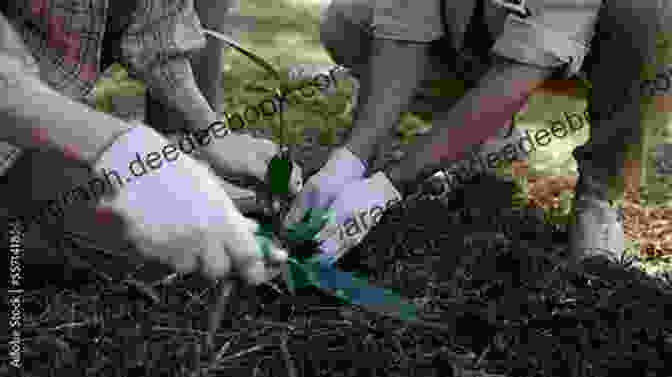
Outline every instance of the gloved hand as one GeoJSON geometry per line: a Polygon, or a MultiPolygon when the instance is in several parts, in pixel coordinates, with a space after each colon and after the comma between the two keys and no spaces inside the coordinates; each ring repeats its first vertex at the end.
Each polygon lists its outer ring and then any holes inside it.
{"type": "Polygon", "coordinates": [[[327,162],[320,171],[309,179],[302,190],[292,204],[292,206],[285,219],[284,223],[285,227],[290,227],[302,221],[310,209],[326,209],[347,184],[362,178],[366,171],[366,166],[358,157],[353,154],[346,148],[342,147],[335,150],[332,154],[327,162]]]}
{"type": "Polygon", "coordinates": [[[402,196],[383,172],[379,172],[367,179],[351,181],[344,186],[329,208],[333,216],[316,236],[316,241],[320,242],[320,249],[322,253],[319,258],[324,263],[333,264],[349,250],[360,242],[369,231],[380,219],[385,210],[402,199],[402,196]]]}
{"type": "MultiPolygon", "coordinates": [[[[259,182],[270,183],[265,181],[269,164],[272,158],[280,152],[280,147],[275,143],[266,139],[253,137],[245,134],[232,133],[222,138],[215,140],[202,149],[202,157],[209,162],[214,171],[221,177],[234,174],[247,176],[255,179],[259,182]]],[[[297,195],[303,187],[302,168],[294,162],[290,184],[290,195],[297,195]]]]}
{"type": "MultiPolygon", "coordinates": [[[[220,180],[209,171],[208,167],[187,155],[180,154],[174,161],[164,161],[155,169],[140,177],[130,176],[127,168],[138,152],[161,151],[169,142],[149,127],[139,125],[119,137],[102,155],[94,165],[95,171],[100,173],[102,168],[111,176],[110,169],[119,174],[123,184],[111,198],[103,198],[99,206],[99,213],[109,211],[119,214],[125,221],[128,235],[142,253],[169,263],[181,271],[193,271],[200,264],[205,274],[212,278],[222,278],[231,273],[234,267],[250,284],[258,284],[272,277],[266,266],[261,245],[266,241],[255,237],[259,224],[246,218],[238,211],[220,184],[220,180]]],[[[271,244],[264,246],[268,252],[269,263],[280,263],[286,261],[287,253],[271,244]]]]}
{"type": "MultiPolygon", "coordinates": [[[[190,155],[196,159],[208,165],[214,174],[223,179],[222,183],[227,193],[239,210],[245,215],[262,212],[266,205],[260,200],[259,191],[265,189],[258,187],[260,184],[270,186],[267,173],[270,167],[270,161],[280,149],[278,145],[269,140],[251,137],[247,135],[232,133],[222,138],[216,138],[204,147],[196,149],[190,145],[199,145],[196,136],[187,129],[182,132],[167,136],[172,143],[178,145],[183,145],[186,150],[194,150],[190,155]],[[232,145],[245,147],[247,151],[232,149],[232,145]],[[257,185],[257,190],[248,189],[257,185]],[[229,164],[227,168],[222,168],[224,164],[229,164]],[[232,138],[225,143],[224,139],[232,138]],[[251,183],[248,178],[254,179],[251,183]],[[260,173],[266,176],[260,177],[260,173]],[[234,153],[239,153],[238,157],[234,153]]],[[[293,161],[287,189],[289,197],[293,197],[300,192],[303,186],[303,172],[301,167],[293,161]]]]}

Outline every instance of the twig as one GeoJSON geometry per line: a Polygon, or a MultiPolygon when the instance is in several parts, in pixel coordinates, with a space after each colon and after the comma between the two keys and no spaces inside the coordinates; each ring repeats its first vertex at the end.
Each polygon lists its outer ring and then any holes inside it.
{"type": "Polygon", "coordinates": [[[220,371],[228,368],[219,366],[217,364],[232,360],[250,353],[255,352],[269,346],[269,344],[260,344],[239,352],[233,355],[223,358],[212,361],[208,367],[201,369],[201,373],[207,375],[207,373],[220,371]]]}
{"type": "Polygon", "coordinates": [[[349,327],[353,325],[352,321],[346,320],[326,320],[316,319],[318,320],[313,320],[310,324],[315,323],[327,326],[347,326],[349,327]]]}
{"type": "Polygon", "coordinates": [[[264,283],[272,288],[277,293],[282,295],[283,294],[282,290],[278,287],[278,285],[270,281],[268,281],[264,283]]]}
{"type": "Polygon", "coordinates": [[[427,328],[443,332],[454,333],[455,329],[449,326],[437,323],[429,322],[422,320],[416,319],[412,319],[414,320],[409,320],[403,321],[411,327],[420,327],[427,328]]]}
{"type": "Polygon", "coordinates": [[[235,354],[221,359],[217,362],[221,363],[235,359],[250,353],[255,352],[262,349],[263,348],[269,346],[268,344],[260,344],[239,352],[235,354]]]}
{"type": "Polygon", "coordinates": [[[180,277],[180,273],[171,273],[163,278],[151,283],[150,286],[152,287],[163,286],[171,284],[180,277]]]}
{"type": "Polygon", "coordinates": [[[488,344],[486,348],[483,351],[480,356],[476,361],[474,365],[475,370],[476,369],[480,368],[483,361],[485,357],[491,350],[491,344],[488,344]]]}
{"type": "MultiPolygon", "coordinates": [[[[96,323],[96,320],[86,320],[88,321],[66,323],[43,330],[26,328],[26,332],[33,331],[39,333],[38,335],[22,338],[25,340],[30,340],[49,332],[58,331],[71,328],[77,328],[91,325],[96,323]]],[[[152,326],[150,331],[164,331],[176,333],[187,333],[199,336],[206,336],[211,335],[207,332],[190,328],[179,328],[163,326],[152,326]]],[[[124,314],[113,317],[112,319],[118,319],[122,318],[126,315],[124,314]]],[[[2,337],[0,340],[8,340],[8,337],[2,337]]]]}
{"type": "MultiPolygon", "coordinates": [[[[220,325],[222,317],[227,308],[230,296],[237,286],[236,280],[226,280],[222,282],[220,294],[215,305],[216,305],[210,314],[210,318],[208,334],[206,339],[206,343],[208,350],[212,350],[214,346],[214,337],[220,325]]],[[[213,355],[214,358],[217,355],[213,355]]]]}
{"type": "Polygon", "coordinates": [[[257,376],[261,370],[260,365],[261,367],[261,365],[265,359],[260,359],[256,364],[253,370],[252,377],[257,377],[257,376]]]}
{"type": "Polygon", "coordinates": [[[201,305],[205,304],[202,298],[205,294],[209,288],[206,290],[196,294],[193,293],[189,290],[185,290],[184,292],[188,295],[190,300],[187,304],[186,308],[190,308],[193,303],[196,302],[201,305]]]}
{"type": "Polygon", "coordinates": [[[162,301],[159,295],[153,287],[141,281],[129,278],[121,282],[127,286],[127,288],[131,288],[144,299],[148,301],[153,305],[157,305],[162,301]]]}
{"type": "MultiPolygon", "coordinates": [[[[77,254],[74,247],[67,247],[63,244],[61,244],[61,248],[66,255],[68,259],[69,264],[77,268],[78,268],[93,272],[96,276],[107,283],[111,283],[115,280],[106,273],[97,269],[95,266],[86,259],[77,254]]],[[[80,246],[73,240],[69,240],[77,246],[80,246]]]]}
{"type": "Polygon", "coordinates": [[[79,322],[74,322],[66,323],[44,330],[44,332],[48,332],[57,331],[64,329],[69,329],[76,328],[93,324],[96,321],[92,320],[87,321],[79,322]]]}
{"type": "Polygon", "coordinates": [[[229,349],[231,344],[231,341],[229,340],[223,345],[217,353],[215,359],[215,361],[219,361],[223,356],[229,349]]]}
{"type": "Polygon", "coordinates": [[[161,326],[153,326],[151,331],[165,331],[179,333],[184,333],[186,332],[194,335],[201,336],[208,336],[209,334],[208,332],[189,328],[180,328],[161,326]]]}
{"type": "Polygon", "coordinates": [[[119,250],[120,249],[111,250],[98,244],[98,241],[95,240],[86,235],[77,232],[67,231],[63,235],[71,241],[75,242],[79,242],[85,244],[87,248],[89,248],[92,250],[111,258],[125,257],[128,258],[133,257],[134,253],[128,251],[132,249],[131,245],[119,250]]]}
{"type": "MultiPolygon", "coordinates": [[[[73,327],[71,326],[65,328],[66,334],[68,338],[73,338],[73,327]]],[[[71,319],[71,323],[75,321],[75,305],[73,304],[72,303],[70,309],[71,319]]]]}
{"type": "Polygon", "coordinates": [[[288,337],[286,333],[281,336],[280,348],[287,367],[289,377],[298,377],[295,366],[288,349],[287,342],[288,337]]]}
{"type": "Polygon", "coordinates": [[[259,319],[244,319],[245,321],[258,324],[261,325],[271,327],[279,327],[284,328],[293,332],[296,328],[297,327],[288,323],[282,323],[278,322],[259,319]]]}

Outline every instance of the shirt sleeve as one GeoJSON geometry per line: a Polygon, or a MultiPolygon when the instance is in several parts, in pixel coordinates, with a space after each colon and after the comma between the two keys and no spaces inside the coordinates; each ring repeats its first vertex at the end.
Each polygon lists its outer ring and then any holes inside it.
{"type": "MultiPolygon", "coordinates": [[[[39,69],[35,60],[23,45],[18,35],[13,29],[10,24],[0,11],[0,92],[5,100],[12,96],[12,92],[22,90],[19,86],[14,84],[19,75],[29,74],[37,77],[39,74],[39,69]]],[[[21,149],[5,141],[0,141],[0,176],[3,176],[16,161],[23,151],[21,149]]],[[[0,111],[11,111],[8,107],[7,101],[0,100],[0,111]]]]}
{"type": "Polygon", "coordinates": [[[430,42],[443,36],[443,27],[440,12],[440,0],[424,0],[420,1],[404,0],[373,0],[373,34],[376,38],[411,41],[416,42],[430,42]]]}
{"type": "Polygon", "coordinates": [[[494,53],[520,62],[553,68],[566,67],[565,76],[569,77],[578,74],[589,50],[590,42],[594,34],[598,12],[603,0],[527,0],[528,8],[532,14],[524,19],[511,13],[507,18],[502,32],[498,37],[493,48],[494,53]]]}
{"type": "Polygon", "coordinates": [[[12,26],[7,18],[0,11],[0,56],[3,56],[3,64],[18,64],[25,73],[39,76],[39,67],[36,60],[26,46],[17,32],[12,26]]]}
{"type": "Polygon", "coordinates": [[[137,8],[123,34],[121,41],[122,62],[127,65],[130,73],[136,76],[145,83],[148,91],[165,104],[184,113],[187,119],[195,119],[188,113],[196,108],[200,109],[209,108],[209,105],[197,87],[189,61],[189,55],[204,47],[205,43],[200,21],[194,8],[193,0],[136,0],[137,8]]]}

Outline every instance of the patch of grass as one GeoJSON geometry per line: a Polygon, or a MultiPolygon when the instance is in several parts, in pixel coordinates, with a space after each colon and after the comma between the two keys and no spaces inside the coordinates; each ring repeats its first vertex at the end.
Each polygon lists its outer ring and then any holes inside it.
{"type": "MultiPolygon", "coordinates": [[[[647,206],[655,206],[671,208],[672,206],[672,176],[651,175],[647,185],[642,191],[641,195],[647,206]]],[[[655,168],[651,162],[650,171],[654,171],[655,168]]]]}

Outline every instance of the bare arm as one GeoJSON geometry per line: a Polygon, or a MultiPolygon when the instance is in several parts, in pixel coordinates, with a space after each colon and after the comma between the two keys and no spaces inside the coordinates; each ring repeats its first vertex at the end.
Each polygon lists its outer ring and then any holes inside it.
{"type": "Polygon", "coordinates": [[[0,108],[0,138],[23,148],[56,149],[73,158],[89,164],[93,163],[104,149],[114,141],[116,137],[132,127],[130,125],[116,118],[95,111],[47,88],[38,79],[31,77],[24,77],[17,80],[18,86],[9,89],[3,88],[0,92],[3,92],[0,108]]]}
{"type": "Polygon", "coordinates": [[[204,129],[217,119],[217,115],[201,92],[196,82],[189,59],[190,55],[198,53],[205,45],[205,39],[201,30],[201,23],[194,9],[194,0],[134,0],[135,8],[129,23],[125,25],[114,25],[121,30],[121,60],[128,67],[130,72],[142,80],[153,95],[164,104],[182,113],[187,121],[186,127],[191,130],[204,129]]]}
{"type": "Polygon", "coordinates": [[[475,88],[466,93],[448,112],[437,116],[435,124],[430,133],[420,137],[407,154],[407,158],[398,165],[390,167],[387,172],[390,179],[400,191],[408,193],[418,181],[428,177],[437,170],[442,162],[457,160],[472,145],[493,135],[517,112],[521,109],[533,90],[539,86],[553,73],[552,69],[522,64],[503,58],[496,57],[496,63],[483,77],[475,88]],[[460,124],[460,127],[450,127],[455,124],[460,124]]]}
{"type": "Polygon", "coordinates": [[[350,151],[363,161],[370,161],[375,153],[376,146],[380,141],[398,121],[403,108],[409,103],[422,78],[429,62],[428,43],[415,43],[384,39],[375,39],[372,44],[372,53],[370,58],[369,71],[362,79],[361,85],[360,100],[354,115],[353,131],[349,140],[346,145],[350,151]]]}
{"type": "Polygon", "coordinates": [[[49,148],[61,151],[85,163],[93,163],[101,151],[119,135],[131,127],[118,119],[99,113],[52,90],[39,80],[37,65],[5,18],[0,13],[0,140],[4,140],[23,148],[49,148]]]}

